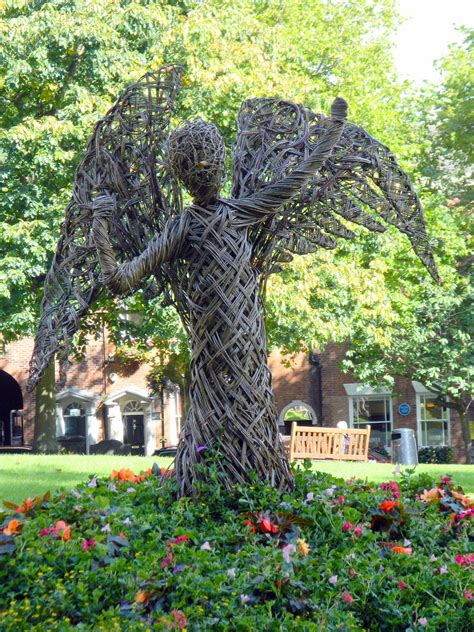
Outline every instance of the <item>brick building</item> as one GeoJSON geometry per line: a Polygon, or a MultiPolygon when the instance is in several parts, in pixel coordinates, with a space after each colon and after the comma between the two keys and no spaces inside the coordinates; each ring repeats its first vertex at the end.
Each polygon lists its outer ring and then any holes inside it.
{"type": "MultiPolygon", "coordinates": [[[[308,424],[335,426],[338,421],[345,420],[351,428],[371,425],[371,441],[374,446],[389,448],[391,431],[401,427],[413,428],[419,445],[452,445],[455,462],[465,462],[465,456],[460,423],[456,412],[447,410],[435,403],[435,397],[420,384],[406,379],[397,379],[392,393],[363,387],[353,376],[341,372],[339,366],[344,354],[343,347],[331,345],[322,353],[298,354],[290,360],[273,351],[269,357],[281,433],[287,435],[292,420],[299,419],[308,424]]],[[[150,454],[163,445],[176,445],[181,425],[181,399],[179,390],[171,386],[159,397],[149,394],[146,381],[147,365],[119,363],[114,356],[114,349],[104,330],[96,339],[90,341],[86,359],[71,366],[65,387],[57,394],[57,434],[65,445],[82,436],[86,436],[86,447],[104,438],[113,438],[134,445],[138,451],[150,454]]],[[[26,391],[27,371],[33,345],[32,339],[22,339],[0,348],[0,445],[31,444],[33,437],[35,395],[26,391]]]]}

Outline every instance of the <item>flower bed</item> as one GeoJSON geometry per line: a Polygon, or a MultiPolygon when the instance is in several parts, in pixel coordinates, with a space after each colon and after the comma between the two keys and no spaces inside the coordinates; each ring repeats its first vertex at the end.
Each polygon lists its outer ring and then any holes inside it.
{"type": "Polygon", "coordinates": [[[0,519],[0,630],[67,630],[72,628],[102,630],[258,630],[474,630],[472,518],[474,505],[447,477],[435,484],[425,475],[413,477],[408,473],[399,480],[371,486],[354,481],[346,482],[308,469],[296,472],[296,490],[283,494],[257,483],[249,487],[236,488],[234,497],[223,491],[212,477],[195,503],[189,499],[174,500],[174,478],[164,479],[158,467],[137,476],[129,470],[114,471],[108,479],[93,478],[70,492],[28,499],[19,506],[9,504],[0,519]]]}

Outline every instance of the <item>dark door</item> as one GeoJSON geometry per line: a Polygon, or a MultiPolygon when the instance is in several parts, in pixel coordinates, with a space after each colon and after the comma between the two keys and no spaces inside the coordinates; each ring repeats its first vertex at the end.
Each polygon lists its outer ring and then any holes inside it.
{"type": "Polygon", "coordinates": [[[23,444],[23,437],[11,436],[15,434],[16,426],[12,429],[13,418],[12,411],[20,411],[23,407],[23,399],[21,389],[17,381],[11,375],[0,369],[0,445],[7,446],[23,444]]]}
{"type": "Polygon", "coordinates": [[[144,454],[144,415],[139,413],[134,414],[128,414],[124,416],[125,423],[124,424],[124,443],[132,445],[132,454],[144,454]]]}

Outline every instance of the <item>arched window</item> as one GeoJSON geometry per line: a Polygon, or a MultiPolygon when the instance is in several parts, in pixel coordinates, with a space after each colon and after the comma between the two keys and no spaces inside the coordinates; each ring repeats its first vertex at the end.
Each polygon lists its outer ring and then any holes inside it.
{"type": "Polygon", "coordinates": [[[135,400],[131,400],[124,406],[123,410],[123,414],[130,414],[143,413],[143,403],[139,401],[135,400]]]}
{"type": "Polygon", "coordinates": [[[283,408],[279,416],[279,421],[280,431],[284,434],[290,434],[291,430],[291,423],[296,422],[300,425],[317,425],[317,417],[313,408],[308,404],[300,400],[295,400],[283,408]]]}
{"type": "Polygon", "coordinates": [[[78,436],[85,437],[86,416],[84,407],[78,402],[73,402],[64,408],[63,416],[65,424],[65,436],[78,436]]]}

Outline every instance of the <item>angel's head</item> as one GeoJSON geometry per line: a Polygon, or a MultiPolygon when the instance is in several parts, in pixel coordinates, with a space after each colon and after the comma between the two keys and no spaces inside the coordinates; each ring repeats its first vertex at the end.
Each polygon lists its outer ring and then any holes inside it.
{"type": "Polygon", "coordinates": [[[176,176],[184,185],[192,196],[195,202],[202,205],[212,202],[217,198],[225,176],[225,146],[223,138],[215,125],[197,119],[187,123],[172,132],[168,141],[168,152],[171,165],[176,176]]]}

